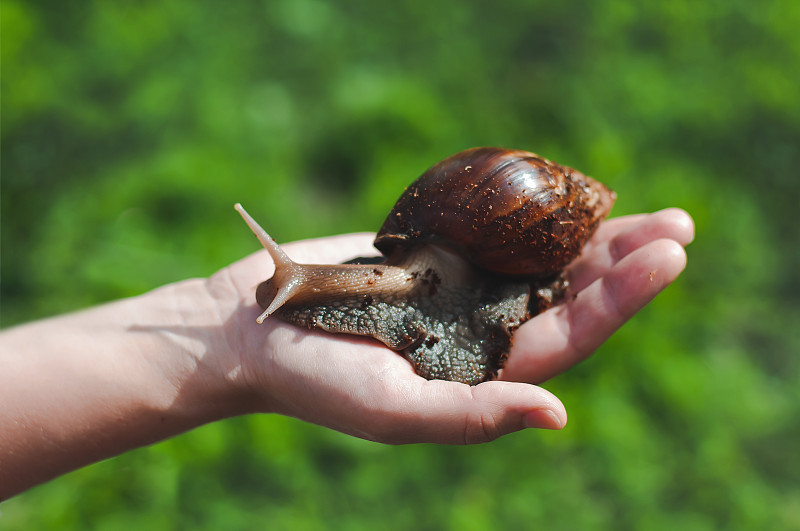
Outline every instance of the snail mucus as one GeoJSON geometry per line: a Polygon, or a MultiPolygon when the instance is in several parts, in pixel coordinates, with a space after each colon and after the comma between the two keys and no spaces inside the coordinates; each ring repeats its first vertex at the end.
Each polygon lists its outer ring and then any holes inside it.
{"type": "Polygon", "coordinates": [[[309,329],[373,337],[407,358],[421,377],[462,382],[473,385],[496,377],[510,350],[512,332],[528,319],[565,299],[569,280],[564,268],[574,260],[614,203],[616,195],[603,184],[572,169],[525,151],[496,148],[475,148],[455,154],[430,168],[405,190],[386,219],[373,244],[384,255],[380,263],[361,258],[350,263],[329,265],[295,264],[239,204],[235,206],[275,262],[275,276],[257,286],[256,301],[264,311],[256,321],[260,323],[269,316],[309,329]]]}

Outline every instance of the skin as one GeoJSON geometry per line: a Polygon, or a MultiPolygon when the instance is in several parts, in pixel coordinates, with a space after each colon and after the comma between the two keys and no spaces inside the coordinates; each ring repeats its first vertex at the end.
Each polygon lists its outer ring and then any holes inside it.
{"type": "MultiPolygon", "coordinates": [[[[391,444],[426,442],[450,444],[482,443],[524,428],[562,429],[567,421],[565,408],[555,396],[537,385],[583,360],[681,273],[687,261],[683,247],[694,239],[693,221],[683,210],[671,209],[653,213],[606,220],[571,268],[577,296],[525,323],[515,334],[508,362],[499,379],[472,387],[454,382],[426,380],[416,375],[403,358],[374,340],[302,330],[271,318],[257,326],[254,287],[272,274],[272,264],[263,250],[230,265],[209,278],[181,281],[133,298],[117,301],[87,310],[11,328],[0,333],[0,501],[60,474],[223,418],[257,412],[289,415],[366,439],[391,444]]],[[[285,244],[287,254],[299,262],[332,263],[373,252],[371,234],[354,234],[285,244]]]]}

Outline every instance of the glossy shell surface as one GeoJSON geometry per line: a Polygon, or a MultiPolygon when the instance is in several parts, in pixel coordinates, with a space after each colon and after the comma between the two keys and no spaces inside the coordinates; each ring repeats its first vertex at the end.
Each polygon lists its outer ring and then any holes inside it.
{"type": "Polygon", "coordinates": [[[574,170],[525,151],[496,148],[475,148],[455,154],[429,169],[403,193],[377,235],[375,246],[388,256],[398,248],[429,242],[452,247],[478,266],[497,273],[542,278],[556,274],[581,253],[582,247],[611,208],[616,197],[606,186],[574,170]]]}

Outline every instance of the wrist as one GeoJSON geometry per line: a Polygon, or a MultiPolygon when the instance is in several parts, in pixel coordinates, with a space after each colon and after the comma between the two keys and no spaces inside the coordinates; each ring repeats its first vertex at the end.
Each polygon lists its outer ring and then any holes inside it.
{"type": "Polygon", "coordinates": [[[195,280],[174,284],[137,297],[5,330],[0,335],[0,447],[7,459],[0,460],[0,499],[71,469],[185,432],[206,423],[247,411],[247,401],[237,378],[238,352],[225,348],[223,311],[209,305],[210,298],[203,287],[205,281],[195,280]]]}
{"type": "Polygon", "coordinates": [[[242,369],[242,351],[246,348],[244,335],[240,333],[242,306],[234,292],[227,292],[211,279],[192,279],[168,285],[140,296],[144,316],[130,329],[146,334],[149,345],[145,354],[146,361],[157,374],[163,375],[172,389],[173,399],[167,406],[174,415],[183,416],[189,424],[198,425],[254,411],[255,399],[242,369]]]}

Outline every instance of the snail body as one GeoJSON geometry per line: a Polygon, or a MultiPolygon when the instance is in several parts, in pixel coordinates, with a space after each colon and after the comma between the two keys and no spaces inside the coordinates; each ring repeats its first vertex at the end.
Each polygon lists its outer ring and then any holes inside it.
{"type": "Polygon", "coordinates": [[[377,235],[375,245],[384,255],[383,262],[327,265],[298,264],[290,260],[262,228],[237,204],[237,209],[275,261],[275,275],[258,286],[255,299],[264,310],[258,322],[271,315],[298,326],[373,337],[404,355],[423,378],[459,381],[473,385],[495,377],[509,351],[513,330],[527,319],[564,299],[568,284],[564,269],[578,254],[613,204],[616,195],[597,181],[528,152],[495,148],[476,148],[453,155],[428,170],[403,193],[377,235]]]}

